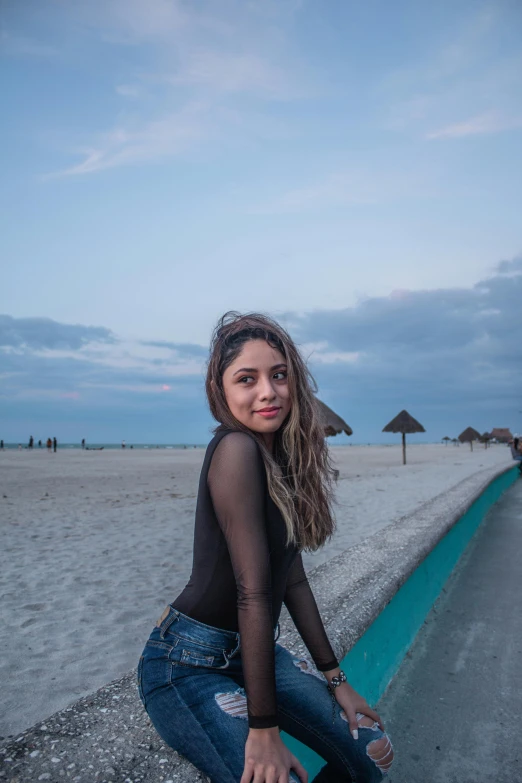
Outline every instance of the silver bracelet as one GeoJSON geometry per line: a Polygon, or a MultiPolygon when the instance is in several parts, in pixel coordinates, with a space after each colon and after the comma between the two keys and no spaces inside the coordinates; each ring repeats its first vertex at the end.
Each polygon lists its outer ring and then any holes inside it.
{"type": "Polygon", "coordinates": [[[339,675],[333,677],[329,683],[327,683],[327,688],[331,696],[332,700],[332,723],[336,722],[335,721],[335,708],[336,702],[335,693],[335,689],[341,685],[342,683],[347,681],[347,678],[343,670],[340,670],[339,675]]]}

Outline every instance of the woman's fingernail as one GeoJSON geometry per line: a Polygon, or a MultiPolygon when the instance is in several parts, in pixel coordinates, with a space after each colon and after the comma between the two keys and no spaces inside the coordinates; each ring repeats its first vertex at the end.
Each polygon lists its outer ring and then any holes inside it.
{"type": "Polygon", "coordinates": [[[352,731],[353,738],[354,740],[358,740],[358,730],[356,729],[352,731]]]}

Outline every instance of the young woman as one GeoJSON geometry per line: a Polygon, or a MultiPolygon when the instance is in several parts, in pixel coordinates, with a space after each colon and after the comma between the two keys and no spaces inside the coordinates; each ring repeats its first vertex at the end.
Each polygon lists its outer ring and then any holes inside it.
{"type": "Polygon", "coordinates": [[[164,611],[150,635],[138,664],[138,691],[144,707],[161,738],[210,777],[212,783],[307,783],[307,772],[280,739],[280,728],[315,750],[327,762],[314,781],[337,783],[381,781],[392,763],[393,751],[380,717],[347,682],[329,642],[303,568],[301,550],[314,551],[330,537],[335,527],[331,510],[332,470],[313,395],[315,384],[291,338],[281,326],[264,315],[226,313],[214,331],[205,387],[212,415],[220,424],[206,452],[200,479],[196,513],[193,570],[186,588],[164,611]],[[317,668],[276,644],[278,620],[284,602],[317,668]]]}

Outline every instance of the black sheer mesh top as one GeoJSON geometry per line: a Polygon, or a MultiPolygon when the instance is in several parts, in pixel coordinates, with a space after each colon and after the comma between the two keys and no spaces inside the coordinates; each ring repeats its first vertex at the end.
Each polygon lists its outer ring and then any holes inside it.
{"type": "Polygon", "coordinates": [[[250,728],[266,728],[278,725],[274,657],[274,631],[284,601],[318,669],[324,672],[339,665],[327,637],[297,549],[286,545],[286,528],[281,513],[269,495],[265,468],[260,449],[254,437],[243,432],[224,429],[219,430],[208,446],[201,473],[196,510],[193,567],[189,582],[172,605],[182,613],[208,625],[241,633],[241,657],[247,697],[250,728]]]}

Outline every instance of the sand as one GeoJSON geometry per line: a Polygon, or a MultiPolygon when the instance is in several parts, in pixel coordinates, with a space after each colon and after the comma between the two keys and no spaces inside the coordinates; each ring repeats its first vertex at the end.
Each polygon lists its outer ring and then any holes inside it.
{"type": "MultiPolygon", "coordinates": [[[[182,588],[190,572],[195,499],[204,450],[134,450],[116,451],[59,450],[55,455],[42,450],[0,451],[0,588],[2,616],[0,627],[0,672],[3,708],[0,715],[0,737],[13,735],[134,668],[155,619],[182,588]]],[[[402,467],[400,447],[332,447],[332,452],[340,473],[338,488],[338,530],[333,540],[318,554],[304,556],[308,570],[334,556],[475,473],[511,463],[509,449],[499,446],[488,449],[434,445],[408,446],[409,465],[402,467]]]]}

